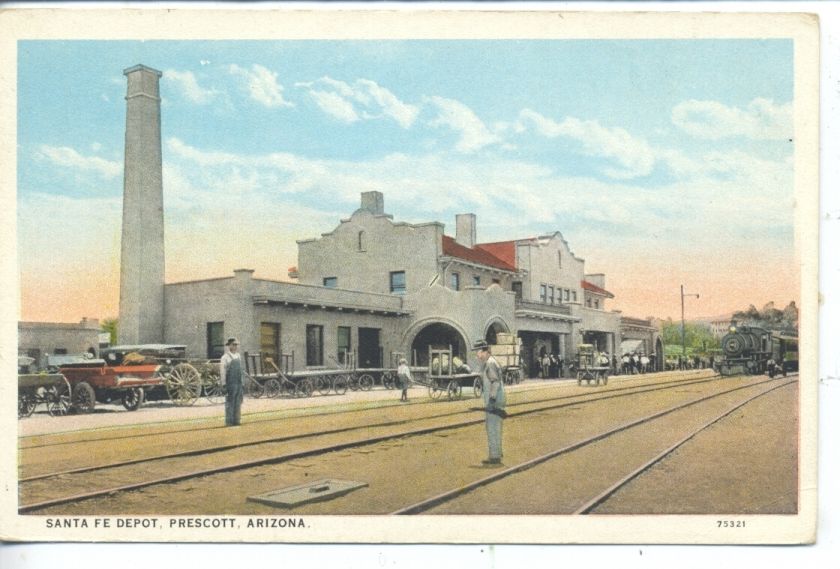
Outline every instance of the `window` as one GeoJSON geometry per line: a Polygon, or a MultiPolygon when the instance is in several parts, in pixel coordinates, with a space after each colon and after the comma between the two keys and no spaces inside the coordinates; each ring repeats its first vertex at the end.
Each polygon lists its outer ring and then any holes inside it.
{"type": "Polygon", "coordinates": [[[481,277],[478,275],[474,275],[473,278],[473,285],[476,286],[480,286],[481,284],[481,277]]]}
{"type": "Polygon", "coordinates": [[[207,357],[210,359],[219,359],[224,353],[224,322],[209,322],[207,325],[207,357]]]}
{"type": "Polygon", "coordinates": [[[545,284],[541,284],[540,287],[540,301],[544,303],[546,302],[547,298],[547,287],[545,284]]]}
{"type": "Polygon", "coordinates": [[[572,298],[573,302],[577,302],[577,294],[576,290],[572,290],[574,291],[571,291],[572,295],[572,298]]]}
{"type": "MultiPolygon", "coordinates": [[[[280,323],[262,322],[260,325],[260,350],[263,359],[270,358],[274,361],[275,365],[280,366],[281,362],[280,356],[281,352],[280,347],[280,323]]],[[[265,369],[273,369],[268,364],[265,369]]]]}
{"type": "Polygon", "coordinates": [[[329,288],[336,288],[337,286],[337,277],[324,277],[323,280],[323,286],[329,288]]]}
{"type": "Polygon", "coordinates": [[[594,299],[594,308],[597,309],[599,308],[599,301],[598,299],[594,299]]]}
{"type": "Polygon", "coordinates": [[[586,298],[586,307],[591,308],[591,298],[586,298]]]}
{"type": "Polygon", "coordinates": [[[338,349],[337,358],[339,363],[346,364],[347,354],[351,348],[351,327],[339,326],[337,329],[337,351],[338,349]]]}
{"type": "Polygon", "coordinates": [[[319,366],[323,365],[323,326],[319,325],[306,325],[306,366],[319,366]]]}
{"type": "Polygon", "coordinates": [[[366,249],[365,236],[365,232],[363,231],[359,231],[358,234],[358,240],[357,244],[358,248],[358,251],[365,251],[366,249]]]}
{"type": "Polygon", "coordinates": [[[460,277],[459,273],[452,273],[450,276],[450,284],[452,289],[457,291],[460,290],[460,277]]]}
{"type": "Polygon", "coordinates": [[[54,351],[54,355],[66,355],[67,353],[67,349],[65,348],[55,348],[54,351]]]}
{"type": "Polygon", "coordinates": [[[405,271],[396,271],[390,273],[390,292],[394,294],[405,294],[406,290],[406,286],[405,271]]]}
{"type": "Polygon", "coordinates": [[[522,298],[522,282],[517,281],[512,283],[512,290],[515,294],[516,295],[516,299],[521,300],[522,298]]]}
{"type": "Polygon", "coordinates": [[[492,284],[500,285],[500,280],[495,278],[492,279],[492,284]]]}
{"type": "Polygon", "coordinates": [[[548,303],[550,304],[554,304],[554,286],[549,286],[548,289],[548,303]]]}
{"type": "MultiPolygon", "coordinates": [[[[570,291],[569,289],[565,289],[564,294],[565,300],[567,303],[570,299],[570,291]]],[[[576,301],[576,295],[574,300],[576,301]]]]}
{"type": "Polygon", "coordinates": [[[562,252],[558,251],[558,268],[562,268],[562,252]]]}

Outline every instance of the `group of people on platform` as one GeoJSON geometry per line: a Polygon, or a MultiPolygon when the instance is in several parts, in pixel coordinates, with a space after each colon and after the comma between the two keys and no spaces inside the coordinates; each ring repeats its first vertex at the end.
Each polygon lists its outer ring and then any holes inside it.
{"type": "Polygon", "coordinates": [[[667,358],[665,362],[665,369],[669,371],[676,370],[709,369],[714,369],[716,364],[715,355],[709,355],[708,357],[695,355],[696,356],[682,356],[667,358]]]}

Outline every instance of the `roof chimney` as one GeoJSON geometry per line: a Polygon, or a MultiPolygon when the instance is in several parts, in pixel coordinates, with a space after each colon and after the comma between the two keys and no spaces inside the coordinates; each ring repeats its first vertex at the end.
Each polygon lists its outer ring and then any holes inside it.
{"type": "Polygon", "coordinates": [[[369,191],[361,193],[361,209],[366,210],[376,215],[380,215],[384,214],[384,197],[381,191],[369,191]]]}
{"type": "Polygon", "coordinates": [[[474,248],[476,241],[476,218],[475,214],[470,213],[466,214],[456,214],[456,233],[455,242],[465,247],[474,248]]]}

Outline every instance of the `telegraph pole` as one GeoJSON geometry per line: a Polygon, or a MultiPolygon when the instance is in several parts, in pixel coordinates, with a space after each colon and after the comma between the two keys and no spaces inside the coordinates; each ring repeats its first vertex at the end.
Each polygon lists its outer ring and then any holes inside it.
{"type": "Polygon", "coordinates": [[[685,359],[686,353],[685,327],[684,304],[684,300],[686,296],[693,297],[699,299],[701,295],[694,293],[684,293],[684,285],[680,285],[681,293],[681,327],[682,349],[682,354],[685,359]]]}

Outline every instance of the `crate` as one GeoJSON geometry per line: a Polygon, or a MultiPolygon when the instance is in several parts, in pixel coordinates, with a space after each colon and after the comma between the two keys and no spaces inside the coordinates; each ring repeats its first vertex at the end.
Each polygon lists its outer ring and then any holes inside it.
{"type": "Polygon", "coordinates": [[[490,345],[490,351],[492,355],[497,356],[518,355],[520,352],[520,345],[510,345],[498,344],[496,345],[490,345]]]}
{"type": "Polygon", "coordinates": [[[509,333],[502,333],[500,332],[496,334],[496,343],[502,345],[517,345],[519,340],[515,334],[509,333]]]}
{"type": "Polygon", "coordinates": [[[519,359],[518,355],[493,355],[494,359],[496,360],[500,367],[504,368],[509,367],[515,367],[519,366],[519,359]]]}

